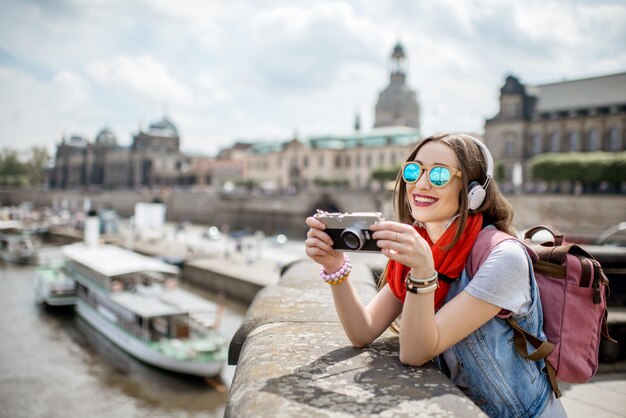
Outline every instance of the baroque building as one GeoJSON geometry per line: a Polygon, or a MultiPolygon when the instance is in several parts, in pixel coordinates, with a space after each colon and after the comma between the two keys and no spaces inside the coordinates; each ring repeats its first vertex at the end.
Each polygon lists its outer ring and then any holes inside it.
{"type": "Polygon", "coordinates": [[[397,126],[402,126],[411,127],[416,129],[420,129],[420,112],[415,91],[409,88],[406,81],[407,75],[407,65],[406,56],[403,46],[398,42],[393,49],[390,59],[391,66],[390,71],[390,80],[388,86],[380,93],[375,108],[375,119],[374,128],[397,126]]]}
{"type": "Polygon", "coordinates": [[[120,189],[146,187],[188,185],[195,181],[191,172],[190,158],[180,152],[180,137],[174,124],[166,118],[152,123],[146,132],[141,130],[134,136],[130,148],[118,145],[116,136],[107,128],[102,129],[97,135],[93,143],[81,136],[72,136],[67,140],[63,138],[56,151],[54,168],[50,178],[50,187],[60,189],[78,189],[82,188],[103,189],[120,189]]]}
{"type": "Polygon", "coordinates": [[[549,152],[592,152],[597,151],[614,152],[625,151],[626,113],[626,72],[595,77],[538,85],[525,85],[517,78],[511,75],[507,77],[500,91],[500,103],[498,115],[486,120],[484,138],[496,161],[504,166],[505,179],[500,184],[511,186],[515,181],[515,172],[519,173],[517,181],[528,182],[527,164],[529,159],[538,154],[549,152]]]}
{"type": "Polygon", "coordinates": [[[256,180],[262,188],[272,190],[302,189],[320,187],[327,185],[339,185],[353,189],[369,189],[375,186],[371,173],[379,169],[395,169],[401,164],[420,138],[418,130],[402,127],[395,127],[376,130],[368,134],[338,135],[314,137],[306,139],[294,139],[282,142],[253,143],[245,156],[245,178],[256,180]]]}

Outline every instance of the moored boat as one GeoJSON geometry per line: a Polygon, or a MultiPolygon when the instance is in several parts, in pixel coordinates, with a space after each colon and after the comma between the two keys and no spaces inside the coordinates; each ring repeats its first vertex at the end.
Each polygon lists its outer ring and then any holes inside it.
{"type": "Polygon", "coordinates": [[[214,326],[219,320],[220,310],[217,305],[178,287],[178,267],[111,245],[86,245],[81,243],[62,247],[66,258],[65,269],[77,283],[78,296],[76,310],[82,318],[117,345],[132,355],[145,362],[170,371],[206,377],[218,375],[227,358],[227,342],[214,326]]]}
{"type": "Polygon", "coordinates": [[[0,227],[0,258],[10,262],[22,264],[34,264],[37,259],[37,251],[36,246],[32,238],[30,233],[17,227],[8,227],[5,225],[0,227]]]}

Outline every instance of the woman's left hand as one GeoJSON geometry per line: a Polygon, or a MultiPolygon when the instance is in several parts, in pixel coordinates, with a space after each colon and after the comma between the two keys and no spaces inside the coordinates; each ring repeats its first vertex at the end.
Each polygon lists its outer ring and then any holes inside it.
{"type": "Polygon", "coordinates": [[[377,245],[382,249],[382,253],[390,259],[397,261],[408,267],[411,267],[414,275],[418,277],[429,277],[435,269],[431,250],[429,245],[426,241],[411,225],[390,221],[383,221],[373,225],[369,228],[373,231],[372,237],[377,240],[377,245]]]}

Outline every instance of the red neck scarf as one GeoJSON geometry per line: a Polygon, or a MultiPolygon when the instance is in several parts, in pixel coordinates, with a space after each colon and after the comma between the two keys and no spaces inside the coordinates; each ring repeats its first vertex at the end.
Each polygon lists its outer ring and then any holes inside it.
{"type": "MultiPolygon", "coordinates": [[[[465,266],[467,258],[482,227],[483,217],[481,213],[468,216],[466,227],[458,242],[449,250],[443,249],[451,243],[456,232],[456,228],[451,227],[456,221],[448,228],[435,244],[430,239],[425,228],[414,227],[429,244],[432,252],[435,270],[440,274],[439,286],[435,293],[435,311],[439,310],[446,298],[450,287],[450,282],[446,279],[442,279],[441,274],[454,281],[459,278],[465,266]]],[[[404,302],[406,295],[405,278],[411,268],[391,259],[387,267],[387,281],[391,290],[397,298],[404,302]]]]}

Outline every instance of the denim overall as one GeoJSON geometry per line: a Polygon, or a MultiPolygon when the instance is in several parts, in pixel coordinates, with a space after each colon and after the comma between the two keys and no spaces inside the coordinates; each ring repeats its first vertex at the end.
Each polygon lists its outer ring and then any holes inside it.
{"type": "MultiPolygon", "coordinates": [[[[513,330],[506,319],[495,317],[449,349],[446,354],[451,353],[456,360],[460,374],[469,386],[460,389],[490,417],[531,417],[539,415],[544,409],[552,394],[552,389],[544,369],[544,361],[530,361],[520,356],[514,348],[513,330]]],[[[527,256],[531,277],[531,292],[532,302],[529,311],[522,315],[513,315],[521,327],[542,339],[546,339],[543,329],[543,317],[541,304],[530,257],[527,256]]],[[[468,285],[470,278],[464,269],[460,278],[452,283],[447,297],[446,303],[459,293],[468,285]]],[[[435,359],[439,367],[449,376],[449,371],[442,356],[435,359]]],[[[535,349],[528,346],[528,353],[535,349]]]]}

